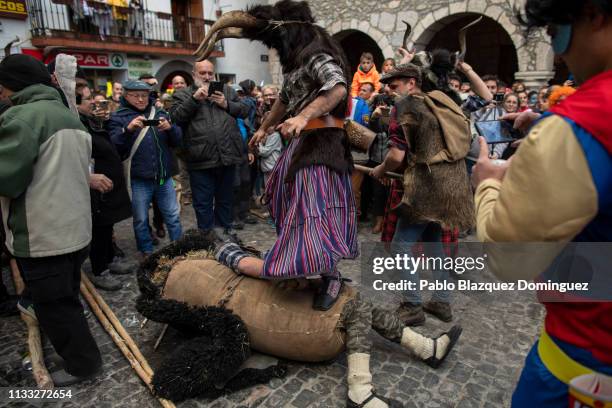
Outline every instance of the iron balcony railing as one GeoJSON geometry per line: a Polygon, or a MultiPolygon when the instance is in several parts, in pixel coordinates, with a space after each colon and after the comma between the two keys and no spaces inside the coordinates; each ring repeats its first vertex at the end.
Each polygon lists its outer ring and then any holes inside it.
{"type": "MultiPolygon", "coordinates": [[[[26,0],[30,18],[32,38],[49,37],[74,38],[86,41],[97,41],[153,45],[172,47],[180,47],[195,48],[203,38],[206,30],[212,25],[214,21],[147,10],[138,7],[136,1],[131,1],[130,7],[111,6],[113,0],[106,2],[91,0],[26,0]]],[[[222,51],[221,43],[216,50],[222,51]]]]}

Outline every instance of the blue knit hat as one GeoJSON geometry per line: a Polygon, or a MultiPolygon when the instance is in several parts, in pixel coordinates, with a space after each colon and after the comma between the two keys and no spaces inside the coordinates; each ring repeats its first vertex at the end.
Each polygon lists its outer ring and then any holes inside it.
{"type": "Polygon", "coordinates": [[[123,85],[123,89],[127,91],[151,91],[152,87],[148,84],[142,81],[138,80],[127,80],[123,85]]]}

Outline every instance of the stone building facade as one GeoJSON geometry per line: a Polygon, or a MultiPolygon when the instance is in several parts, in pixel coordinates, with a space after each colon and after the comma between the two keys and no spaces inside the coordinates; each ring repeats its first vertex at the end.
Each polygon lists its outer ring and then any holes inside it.
{"type": "MultiPolygon", "coordinates": [[[[427,1],[411,0],[372,1],[354,0],[308,0],[318,24],[327,29],[330,34],[337,36],[349,31],[365,34],[377,44],[385,58],[397,58],[396,49],[401,46],[405,27],[402,21],[410,23],[413,29],[408,42],[418,50],[426,49],[434,37],[448,26],[458,19],[483,15],[496,24],[502,35],[510,39],[516,53],[517,69],[514,75],[514,79],[524,81],[528,87],[536,87],[545,83],[554,76],[554,55],[546,35],[539,31],[526,40],[518,25],[514,23],[514,8],[522,4],[522,0],[431,0],[427,1]]],[[[282,82],[278,59],[271,55],[270,66],[273,79],[277,84],[282,82]]]]}

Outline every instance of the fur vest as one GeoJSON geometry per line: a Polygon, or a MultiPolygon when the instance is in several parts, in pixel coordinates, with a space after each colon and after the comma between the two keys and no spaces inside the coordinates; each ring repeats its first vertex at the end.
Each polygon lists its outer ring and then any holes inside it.
{"type": "Polygon", "coordinates": [[[443,162],[429,165],[425,164],[446,146],[439,122],[426,105],[422,95],[412,95],[401,99],[396,104],[398,123],[409,145],[406,155],[407,168],[404,173],[404,191],[401,204],[397,208],[401,215],[412,223],[436,222],[446,227],[457,227],[463,230],[474,225],[474,203],[464,158],[454,162],[443,162]]]}
{"type": "Polygon", "coordinates": [[[285,178],[285,182],[292,181],[298,170],[313,165],[323,165],[339,173],[352,172],[353,165],[348,138],[344,129],[334,128],[323,128],[303,132],[300,137],[299,145],[294,152],[285,178]]]}

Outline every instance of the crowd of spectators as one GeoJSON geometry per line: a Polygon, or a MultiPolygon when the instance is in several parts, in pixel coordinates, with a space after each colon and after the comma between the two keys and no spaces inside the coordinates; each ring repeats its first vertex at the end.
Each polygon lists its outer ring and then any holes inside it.
{"type": "MultiPolygon", "coordinates": [[[[84,322],[78,295],[77,272],[88,255],[90,260],[89,277],[97,288],[111,291],[121,289],[121,281],[114,276],[132,272],[121,260],[125,255],[115,242],[114,225],[131,217],[140,259],[145,259],[166,234],[172,242],[182,235],[180,207],[192,205],[199,229],[214,235],[217,240],[240,242],[236,231],[258,222],[249,211],[258,208],[270,175],[286,144],[276,128],[265,129],[267,139],[249,149],[249,142],[269,114],[280,93],[277,85],[259,86],[249,79],[208,92],[216,78],[214,62],[205,60],[194,64],[191,79],[178,75],[171,79],[171,88],[161,94],[157,78],[149,74],[124,83],[114,82],[108,94],[91,91],[82,72],[77,72],[75,90],[77,118],[66,109],[56,118],[47,118],[54,123],[60,118],[75,129],[78,136],[90,134],[92,146],[74,147],[64,159],[78,168],[81,185],[69,188],[87,194],[92,208],[82,214],[78,231],[61,217],[45,216],[39,219],[50,224],[38,226],[60,232],[66,244],[47,248],[33,241],[21,251],[16,237],[14,255],[28,288],[19,304],[21,310],[39,318],[57,350],[73,349],[65,355],[74,360],[58,378],[58,384],[68,384],[89,376],[99,368],[99,354],[84,322]],[[69,266],[70,276],[49,279],[45,286],[36,281],[36,275],[48,255],[69,266]],[[75,320],[63,334],[57,328],[65,328],[67,317],[75,320]],[[33,258],[34,251],[42,251],[44,258],[33,258]],[[152,225],[148,222],[151,209],[154,215],[152,225]],[[69,244],[70,234],[74,235],[75,243],[69,244]],[[74,338],[79,338],[82,344],[74,345],[74,338]]],[[[529,89],[518,80],[509,87],[493,75],[478,76],[470,65],[460,61],[446,79],[448,89],[473,124],[482,121],[513,119],[518,112],[542,113],[575,91],[572,83],[529,89]]],[[[379,73],[371,53],[363,52],[351,83],[352,107],[348,119],[370,129],[376,136],[367,154],[354,152],[353,162],[378,169],[388,156],[394,132],[390,127],[394,104],[398,99],[421,91],[415,82],[380,80],[397,68],[395,59],[385,59],[379,73]]],[[[372,221],[372,234],[381,234],[381,240],[390,241],[405,233],[400,216],[392,211],[401,201],[403,182],[384,180],[355,170],[351,178],[360,221],[372,221]]],[[[57,81],[54,62],[42,73],[40,63],[29,58],[18,63],[30,68],[29,79],[10,72],[16,80],[1,83],[3,95],[12,98],[15,108],[4,114],[0,133],[19,111],[19,104],[29,105],[33,99],[58,100],[70,108],[70,98],[57,81]]],[[[28,183],[25,175],[21,184],[14,182],[15,175],[0,164],[0,194],[17,206],[25,190],[44,195],[45,189],[28,183]]],[[[516,151],[520,139],[512,143],[502,143],[491,146],[491,157],[507,159],[516,151]]],[[[433,313],[443,320],[453,319],[447,294],[441,291],[436,299],[449,307],[434,306],[433,313]]],[[[442,228],[438,225],[433,240],[457,242],[459,231],[453,226],[442,228]]],[[[424,319],[421,311],[404,307],[402,315],[407,324],[420,324],[424,319]]],[[[119,17],[120,10],[115,10],[114,16],[123,32],[131,29],[130,21],[119,17]]],[[[415,53],[401,50],[403,65],[415,58],[415,53]]],[[[3,146],[0,141],[0,159],[14,160],[3,146]]],[[[28,162],[30,176],[37,165],[34,154],[28,162]]],[[[2,69],[10,71],[12,58],[5,58],[2,69]]],[[[55,137],[62,127],[44,137],[55,137]]],[[[17,236],[29,231],[10,231],[17,236]]],[[[51,128],[41,127],[40,132],[49,132],[51,128]]],[[[32,152],[23,150],[27,158],[32,152]]],[[[471,126],[476,140],[476,128],[471,126]]]]}

